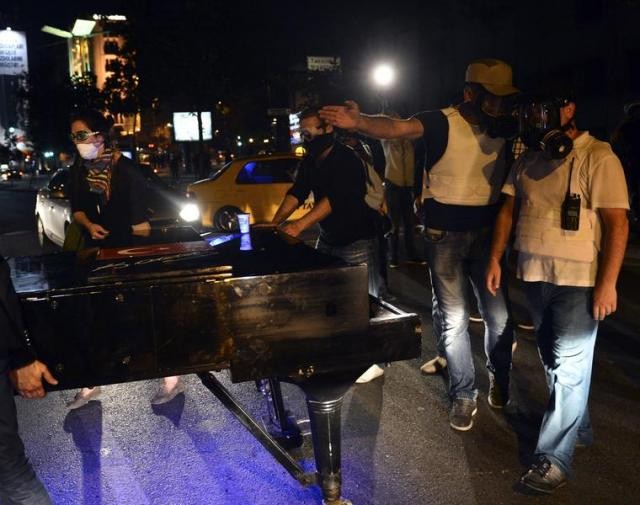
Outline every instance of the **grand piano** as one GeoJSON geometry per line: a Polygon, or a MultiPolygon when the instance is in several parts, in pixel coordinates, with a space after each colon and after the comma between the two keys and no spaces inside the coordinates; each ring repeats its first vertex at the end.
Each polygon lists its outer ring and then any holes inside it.
{"type": "Polygon", "coordinates": [[[340,414],[343,397],[358,376],[372,364],[415,358],[420,355],[421,337],[419,318],[368,296],[366,265],[348,265],[274,229],[254,229],[248,234],[232,234],[203,238],[189,228],[155,229],[149,237],[124,247],[10,259],[13,282],[22,303],[35,348],[59,381],[58,390],[196,373],[205,385],[261,443],[286,470],[303,485],[319,485],[326,505],[341,505],[351,503],[341,496],[341,473],[340,414]],[[305,393],[317,472],[307,473],[287,450],[303,443],[298,424],[285,407],[280,388],[281,380],[299,386],[305,393]],[[215,372],[228,369],[232,382],[254,381],[266,397],[271,421],[268,425],[253,418],[215,376],[215,372]]]}

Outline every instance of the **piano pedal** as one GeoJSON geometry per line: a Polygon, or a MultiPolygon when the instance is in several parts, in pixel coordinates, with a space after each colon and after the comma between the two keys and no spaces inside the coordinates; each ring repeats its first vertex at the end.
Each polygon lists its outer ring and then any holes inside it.
{"type": "Polygon", "coordinates": [[[301,447],[304,441],[304,434],[300,427],[303,422],[309,423],[307,419],[299,424],[295,417],[288,411],[286,411],[286,418],[279,421],[275,420],[269,415],[262,417],[263,425],[266,430],[284,449],[289,450],[301,447]]]}

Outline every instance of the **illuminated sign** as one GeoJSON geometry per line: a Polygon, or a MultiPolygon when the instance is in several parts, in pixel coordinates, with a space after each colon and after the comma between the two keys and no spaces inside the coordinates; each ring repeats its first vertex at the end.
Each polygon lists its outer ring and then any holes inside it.
{"type": "Polygon", "coordinates": [[[340,70],[341,62],[340,57],[311,56],[307,56],[307,69],[310,71],[335,71],[340,70]]]}
{"type": "MultiPolygon", "coordinates": [[[[198,128],[198,120],[196,112],[173,112],[173,128],[176,141],[199,141],[198,128]]],[[[211,112],[201,112],[202,132],[202,140],[212,140],[212,125],[211,112]]]]}
{"type": "Polygon", "coordinates": [[[302,139],[300,133],[300,122],[298,114],[289,114],[289,121],[290,141],[293,147],[302,143],[302,139]]]}
{"type": "Polygon", "coordinates": [[[8,29],[0,31],[0,75],[17,75],[23,72],[28,72],[27,42],[25,33],[8,29]]]}

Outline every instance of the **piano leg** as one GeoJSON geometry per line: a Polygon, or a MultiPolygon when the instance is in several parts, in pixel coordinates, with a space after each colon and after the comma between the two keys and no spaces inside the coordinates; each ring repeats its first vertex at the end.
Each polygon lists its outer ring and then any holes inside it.
{"type": "Polygon", "coordinates": [[[298,386],[304,391],[307,397],[307,406],[310,420],[315,459],[318,476],[318,483],[322,491],[324,505],[351,505],[350,501],[341,497],[341,409],[344,396],[353,383],[355,377],[349,377],[342,381],[331,380],[327,382],[319,378],[313,378],[306,382],[297,382],[298,386]]]}

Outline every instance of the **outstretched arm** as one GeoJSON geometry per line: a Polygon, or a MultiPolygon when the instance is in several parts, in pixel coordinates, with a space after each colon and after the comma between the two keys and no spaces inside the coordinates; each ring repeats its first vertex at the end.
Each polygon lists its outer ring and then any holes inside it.
{"type": "Polygon", "coordinates": [[[344,106],[338,106],[332,105],[323,107],[319,112],[320,117],[332,125],[346,129],[354,129],[368,136],[380,139],[413,139],[421,137],[424,131],[421,121],[414,118],[404,120],[400,119],[393,119],[386,116],[377,115],[373,116],[362,114],[356,102],[352,101],[346,101],[344,106]]]}

